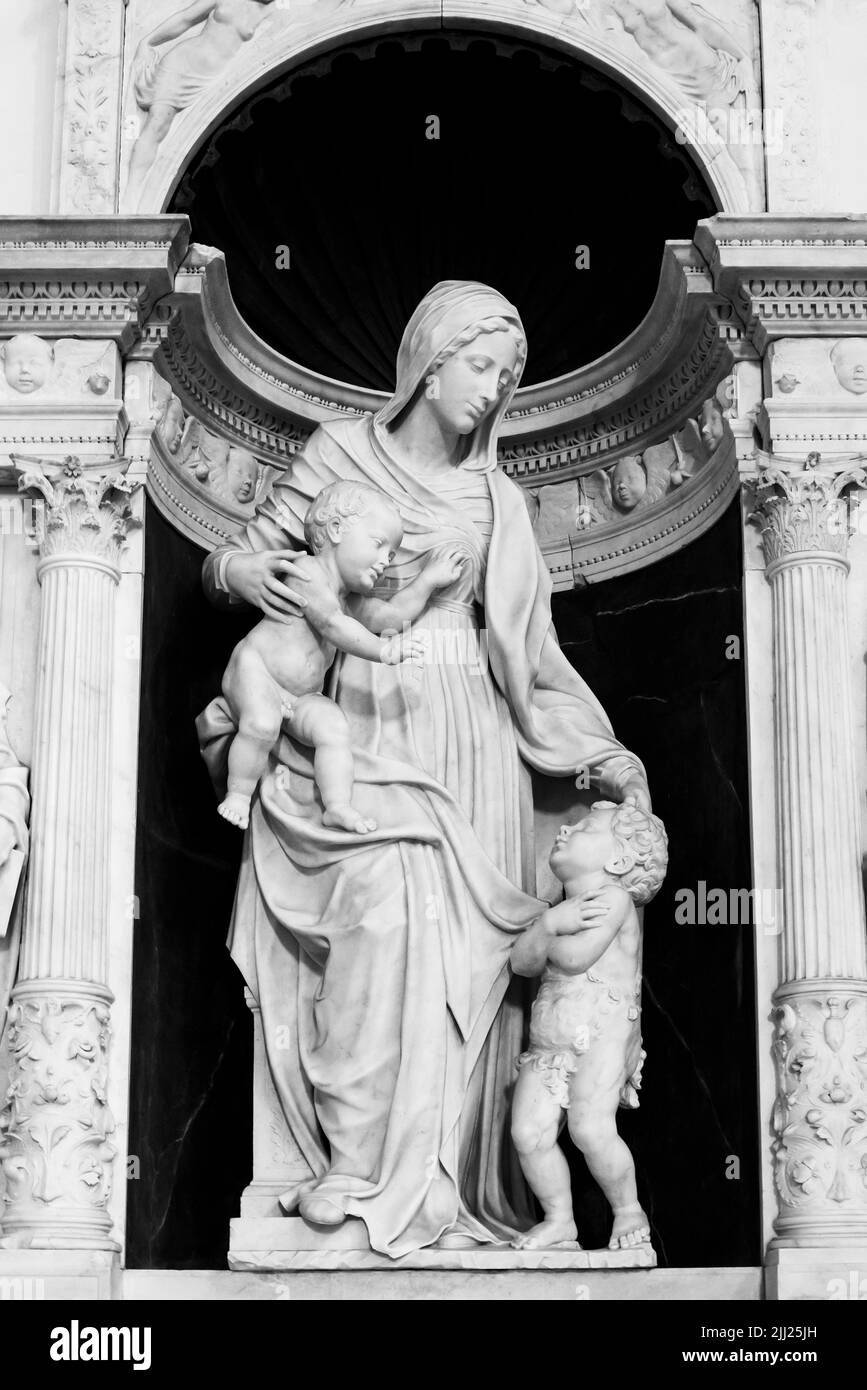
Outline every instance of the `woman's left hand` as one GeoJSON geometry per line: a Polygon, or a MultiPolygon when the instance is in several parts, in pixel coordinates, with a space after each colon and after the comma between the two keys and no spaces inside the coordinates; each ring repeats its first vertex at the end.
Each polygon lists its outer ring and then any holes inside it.
{"type": "Polygon", "coordinates": [[[649,789],[643,780],[635,779],[624,784],[621,800],[623,804],[631,803],[648,815],[652,814],[652,807],[649,789]]]}

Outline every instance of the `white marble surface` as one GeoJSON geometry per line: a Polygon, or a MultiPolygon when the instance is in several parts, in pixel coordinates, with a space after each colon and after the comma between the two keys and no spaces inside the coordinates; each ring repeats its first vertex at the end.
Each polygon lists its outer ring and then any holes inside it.
{"type": "Polygon", "coordinates": [[[550,1270],[502,1271],[387,1270],[344,1272],[281,1272],[269,1273],[205,1271],[124,1271],[122,1278],[123,1298],[148,1300],[341,1301],[565,1301],[571,1303],[650,1301],[759,1301],[762,1296],[762,1270],[756,1267],[720,1269],[690,1268],[673,1269],[554,1271],[550,1270]]]}

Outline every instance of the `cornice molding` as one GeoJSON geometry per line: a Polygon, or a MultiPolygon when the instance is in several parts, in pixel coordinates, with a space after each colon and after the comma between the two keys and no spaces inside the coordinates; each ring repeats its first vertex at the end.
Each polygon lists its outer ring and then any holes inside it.
{"type": "Polygon", "coordinates": [[[85,217],[0,217],[0,323],[5,337],[24,330],[50,336],[96,337],[116,341],[123,352],[135,342],[154,303],[171,290],[189,241],[189,220],[176,215],[129,217],[89,215],[85,217]]]}

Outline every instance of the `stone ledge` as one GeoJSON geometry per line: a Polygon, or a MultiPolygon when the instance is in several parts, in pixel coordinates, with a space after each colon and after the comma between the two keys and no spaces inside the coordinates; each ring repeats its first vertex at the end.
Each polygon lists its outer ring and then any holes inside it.
{"type": "Polygon", "coordinates": [[[385,1301],[621,1301],[760,1301],[762,1297],[762,1269],[757,1267],[591,1271],[513,1270],[509,1271],[377,1270],[346,1272],[259,1272],[126,1270],[123,1275],[123,1299],[133,1301],[385,1301]]]}

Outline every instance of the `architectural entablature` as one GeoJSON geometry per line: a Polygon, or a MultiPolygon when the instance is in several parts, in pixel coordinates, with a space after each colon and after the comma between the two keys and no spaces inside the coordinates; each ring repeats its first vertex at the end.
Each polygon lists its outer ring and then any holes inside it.
{"type": "Polygon", "coordinates": [[[784,218],[771,216],[735,217],[721,214],[698,223],[694,244],[707,264],[715,291],[734,308],[745,338],[757,355],[763,355],[770,344],[783,338],[834,336],[863,336],[867,330],[867,216],[784,218]]]}
{"type": "Polygon", "coordinates": [[[190,240],[188,219],[177,215],[126,217],[93,215],[85,218],[55,217],[50,218],[0,217],[0,319],[4,331],[113,340],[123,352],[134,344],[154,303],[171,289],[190,240]]]}
{"type": "MultiPolygon", "coordinates": [[[[725,507],[736,483],[729,417],[737,413],[736,429],[750,431],[749,410],[765,434],[796,447],[816,441],[834,451],[864,443],[859,380],[848,382],[834,355],[839,339],[863,338],[867,314],[867,218],[817,219],[741,218],[722,215],[700,222],[694,242],[667,242],[656,297],[644,320],[616,349],[568,375],[519,390],[500,434],[500,465],[525,489],[542,547],[558,586],[590,580],[645,564],[696,535],[725,507]],[[745,409],[724,383],[734,359],[763,359],[765,380],[745,409]],[[812,417],[823,400],[821,439],[812,417]]],[[[6,374],[0,385],[0,409],[9,446],[66,449],[73,437],[147,459],[151,496],[173,524],[205,548],[219,543],[249,517],[275,471],[284,469],[322,421],[378,410],[384,395],[315,373],[264,343],[243,320],[232,298],[225,258],[213,248],[191,245],[185,217],[3,219],[0,234],[5,263],[2,296],[7,339],[23,333],[40,337],[52,366],[44,385],[17,390],[6,374]]]]}

